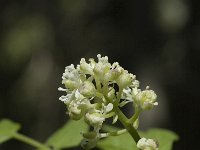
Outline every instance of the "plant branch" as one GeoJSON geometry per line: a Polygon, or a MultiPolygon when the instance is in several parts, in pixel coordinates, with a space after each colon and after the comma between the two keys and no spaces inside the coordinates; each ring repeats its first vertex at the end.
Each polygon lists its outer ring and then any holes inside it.
{"type": "Polygon", "coordinates": [[[141,112],[142,111],[136,110],[134,115],[129,119],[129,122],[132,124],[137,120],[141,112]]]}
{"type": "Polygon", "coordinates": [[[125,133],[128,131],[126,129],[122,129],[120,130],[106,133],[101,133],[101,138],[104,138],[110,136],[117,136],[125,133]]]}
{"type": "Polygon", "coordinates": [[[133,126],[132,123],[130,123],[129,119],[124,115],[118,107],[116,108],[117,110],[116,114],[117,114],[119,119],[122,124],[127,130],[132,137],[136,143],[140,140],[140,136],[137,131],[133,126]]]}
{"type": "Polygon", "coordinates": [[[15,139],[30,145],[39,149],[44,150],[50,150],[50,148],[43,144],[31,138],[19,133],[15,133],[14,136],[15,139]]]}

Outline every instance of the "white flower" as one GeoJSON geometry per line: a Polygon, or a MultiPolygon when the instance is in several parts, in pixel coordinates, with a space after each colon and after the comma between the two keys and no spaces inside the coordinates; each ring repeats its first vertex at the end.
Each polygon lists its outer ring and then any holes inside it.
{"type": "Polygon", "coordinates": [[[79,70],[74,68],[74,66],[72,63],[71,65],[66,67],[62,77],[63,80],[62,81],[63,85],[64,83],[66,87],[67,88],[71,90],[77,89],[81,83],[80,75],[79,74],[79,70]]]}
{"type": "Polygon", "coordinates": [[[80,66],[79,66],[81,71],[86,74],[94,75],[92,74],[94,74],[93,71],[95,63],[96,62],[92,59],[89,59],[90,63],[87,63],[83,57],[80,62],[80,66]]]}
{"type": "Polygon", "coordinates": [[[135,75],[134,75],[130,73],[129,74],[127,70],[123,70],[123,71],[116,80],[117,83],[119,87],[124,88],[131,85],[132,83],[135,79],[135,75]]]}
{"type": "Polygon", "coordinates": [[[139,108],[143,110],[149,110],[153,108],[154,106],[158,105],[158,102],[156,102],[157,98],[157,96],[153,90],[149,90],[147,89],[143,91],[140,90],[135,88],[134,90],[133,88],[132,94],[136,104],[138,107],[139,108]]]}
{"type": "MultiPolygon", "coordinates": [[[[81,59],[79,64],[76,67],[72,64],[66,67],[62,77],[62,82],[65,86],[65,88],[58,88],[59,91],[67,92],[65,93],[67,94],[62,96],[58,99],[66,104],[67,108],[67,112],[72,120],[78,120],[84,117],[85,122],[89,125],[93,127],[93,131],[83,134],[84,139],[81,145],[86,149],[90,149],[96,146],[97,141],[101,138],[108,136],[110,134],[104,133],[99,133],[106,118],[113,117],[113,124],[118,120],[118,107],[122,107],[128,103],[132,102],[135,109],[135,113],[139,113],[145,110],[152,109],[155,105],[159,105],[156,101],[157,95],[148,87],[143,91],[139,89],[139,82],[136,78],[136,76],[130,73],[119,65],[117,61],[112,64],[108,62],[108,56],[102,57],[99,53],[97,56],[98,60],[90,59],[87,63],[84,58],[81,59]]],[[[137,144],[138,148],[145,150],[156,150],[157,145],[154,141],[150,139],[146,139],[142,138],[137,144]]],[[[129,120],[133,120],[132,124],[136,129],[139,124],[139,120],[137,115],[137,117],[129,120]]]]}
{"type": "Polygon", "coordinates": [[[71,119],[77,120],[81,119],[87,109],[90,108],[91,104],[89,100],[90,99],[88,99],[81,94],[80,93],[78,90],[75,90],[71,92],[71,94],[68,93],[66,96],[61,96],[59,99],[64,102],[67,106],[67,112],[69,115],[71,119]]]}
{"type": "Polygon", "coordinates": [[[112,64],[108,63],[108,58],[107,56],[103,57],[102,58],[100,54],[97,55],[98,59],[98,62],[95,64],[94,69],[95,70],[93,70],[97,78],[101,81],[103,81],[101,82],[108,80],[105,78],[105,74],[106,74],[110,71],[111,65],[112,64]]]}
{"type": "Polygon", "coordinates": [[[132,83],[133,84],[129,86],[133,88],[135,87],[138,88],[140,83],[139,82],[139,81],[135,79],[132,83]]]}
{"type": "Polygon", "coordinates": [[[66,94],[68,95],[63,95],[58,99],[60,100],[66,104],[70,102],[72,97],[72,94],[66,94]]]}
{"type": "Polygon", "coordinates": [[[86,97],[90,98],[94,96],[95,96],[96,89],[95,88],[94,84],[92,82],[88,81],[84,81],[80,86],[79,89],[80,93],[86,97]]]}
{"type": "Polygon", "coordinates": [[[102,124],[105,120],[104,116],[103,118],[99,113],[86,113],[85,116],[86,123],[87,121],[91,126],[95,127],[99,128],[98,127],[102,125],[102,124]]]}
{"type": "Polygon", "coordinates": [[[123,89],[122,98],[123,99],[130,101],[133,101],[131,88],[128,87],[123,89]]]}
{"type": "Polygon", "coordinates": [[[137,145],[138,148],[142,150],[158,150],[158,144],[152,139],[141,138],[138,142],[137,145]]]}
{"type": "Polygon", "coordinates": [[[105,114],[106,113],[110,112],[113,108],[113,104],[111,103],[110,103],[106,106],[105,110],[105,114]]]}
{"type": "Polygon", "coordinates": [[[119,66],[118,62],[114,62],[110,68],[110,70],[105,74],[105,78],[107,81],[116,82],[116,80],[123,71],[124,69],[120,66],[119,66]]]}
{"type": "Polygon", "coordinates": [[[78,104],[73,102],[74,103],[70,103],[70,105],[68,107],[68,113],[71,119],[76,120],[80,120],[81,119],[83,115],[83,111],[82,110],[78,108],[78,104]]]}
{"type": "Polygon", "coordinates": [[[132,89],[129,87],[127,87],[123,89],[122,95],[121,99],[125,99],[118,105],[121,107],[125,106],[127,103],[133,102],[132,89]]]}

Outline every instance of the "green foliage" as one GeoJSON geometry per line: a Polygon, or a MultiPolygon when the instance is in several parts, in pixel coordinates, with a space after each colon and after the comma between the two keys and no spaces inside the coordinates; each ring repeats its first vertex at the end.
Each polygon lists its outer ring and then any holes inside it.
{"type": "MultiPolygon", "coordinates": [[[[99,141],[97,145],[97,147],[101,149],[102,150],[119,150],[123,149],[124,150],[137,150],[136,144],[133,141],[132,137],[127,133],[126,133],[119,136],[105,138],[105,139],[99,141]]],[[[156,139],[159,143],[159,150],[171,150],[172,148],[173,142],[178,140],[178,136],[173,132],[168,130],[162,129],[150,129],[149,131],[145,132],[140,132],[140,135],[143,137],[156,139]]],[[[114,128],[110,126],[105,126],[104,130],[107,131],[114,131],[119,130],[118,128],[114,128]]]]}
{"type": "Polygon", "coordinates": [[[13,138],[14,134],[20,129],[20,125],[19,124],[14,122],[7,119],[2,119],[0,122],[0,143],[6,142],[8,140],[12,138],[13,138]]]}
{"type": "MultiPolygon", "coordinates": [[[[75,121],[70,120],[70,121],[66,123],[63,127],[59,129],[51,136],[50,136],[46,142],[46,145],[51,146],[55,149],[59,150],[61,149],[74,147],[79,145],[81,141],[82,137],[80,133],[81,132],[86,132],[88,129],[87,123],[86,125],[83,120],[75,121]]],[[[127,150],[137,150],[136,144],[134,143],[132,137],[128,134],[130,133],[125,133],[119,136],[113,136],[103,139],[98,142],[97,147],[101,149],[102,150],[122,150],[120,149],[127,150]]],[[[165,129],[161,129],[155,128],[156,129],[152,129],[145,132],[140,132],[141,137],[152,138],[158,141],[159,143],[159,150],[171,150],[173,145],[173,142],[177,141],[179,139],[177,135],[173,132],[165,129]]],[[[14,122],[7,119],[4,119],[0,121],[0,143],[6,142],[8,140],[12,138],[16,135],[18,130],[20,129],[20,125],[19,124],[14,122]]],[[[111,132],[116,131],[121,129],[114,127],[105,125],[103,129],[104,131],[111,132]]]]}
{"type": "Polygon", "coordinates": [[[53,135],[49,137],[46,143],[49,146],[51,146],[55,148],[56,149],[61,149],[65,148],[74,147],[79,145],[82,139],[82,134],[81,136],[80,132],[84,132],[88,130],[88,126],[85,124],[83,120],[78,121],[74,121],[70,120],[70,121],[66,123],[63,127],[56,131],[53,135]]]}
{"type": "Polygon", "coordinates": [[[134,144],[134,142],[132,138],[128,133],[125,133],[119,136],[116,136],[110,137],[103,139],[98,142],[97,147],[101,149],[102,150],[123,150],[121,149],[126,150],[138,150],[136,146],[136,144],[134,144]]]}
{"type": "MultiPolygon", "coordinates": [[[[127,150],[135,150],[133,149],[137,150],[136,144],[134,142],[132,138],[128,133],[124,133],[124,134],[117,136],[113,136],[103,139],[98,142],[97,147],[101,149],[102,150],[122,150],[120,149],[127,150]]],[[[116,131],[121,129],[112,126],[106,125],[103,128],[103,130],[107,132],[111,132],[116,131]]]]}

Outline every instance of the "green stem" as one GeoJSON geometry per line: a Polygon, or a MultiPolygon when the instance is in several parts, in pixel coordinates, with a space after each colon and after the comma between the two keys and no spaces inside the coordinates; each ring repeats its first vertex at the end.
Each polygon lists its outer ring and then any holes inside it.
{"type": "Polygon", "coordinates": [[[127,132],[127,130],[126,129],[122,129],[120,130],[106,133],[101,133],[101,138],[104,138],[110,136],[118,136],[127,132]]]}
{"type": "Polygon", "coordinates": [[[130,123],[134,123],[138,118],[140,113],[142,112],[138,110],[137,109],[135,113],[129,120],[130,123]]]}
{"type": "Polygon", "coordinates": [[[107,114],[106,114],[99,115],[106,118],[109,118],[117,114],[114,113],[116,112],[111,112],[107,114]]]}
{"type": "Polygon", "coordinates": [[[127,117],[123,114],[119,108],[115,108],[117,109],[117,114],[119,119],[122,124],[127,130],[132,137],[136,143],[140,140],[140,137],[137,131],[133,126],[132,124],[127,117]]]}
{"type": "Polygon", "coordinates": [[[97,91],[96,94],[97,97],[102,99],[104,95],[101,93],[97,91]]]}
{"type": "Polygon", "coordinates": [[[31,138],[19,133],[15,133],[14,136],[14,138],[25,143],[30,145],[39,149],[46,150],[50,150],[50,148],[49,148],[45,145],[31,138]]]}
{"type": "Polygon", "coordinates": [[[111,132],[107,133],[111,136],[117,136],[127,132],[127,130],[126,129],[122,129],[117,131],[111,132]]]}
{"type": "Polygon", "coordinates": [[[119,91],[117,97],[117,103],[119,104],[123,90],[123,88],[119,87],[119,91]]]}

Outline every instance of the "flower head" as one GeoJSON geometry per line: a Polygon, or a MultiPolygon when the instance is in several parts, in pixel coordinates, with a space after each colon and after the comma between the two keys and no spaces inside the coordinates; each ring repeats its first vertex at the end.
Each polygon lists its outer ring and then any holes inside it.
{"type": "Polygon", "coordinates": [[[77,86],[78,88],[81,82],[79,73],[77,69],[75,69],[73,64],[70,64],[72,65],[66,67],[62,77],[63,81],[62,79],[62,84],[64,84],[66,88],[70,89],[72,90],[77,88],[77,86]]]}
{"type": "Polygon", "coordinates": [[[153,108],[154,106],[158,105],[158,102],[156,102],[157,98],[157,96],[153,90],[148,90],[148,86],[147,89],[143,91],[140,90],[136,88],[134,89],[132,94],[135,101],[137,107],[142,110],[149,110],[153,108]]]}
{"type": "MultiPolygon", "coordinates": [[[[82,142],[82,147],[89,149],[93,148],[96,144],[99,139],[103,137],[102,135],[110,135],[105,133],[99,133],[102,127],[104,122],[107,118],[113,117],[113,123],[117,122],[118,118],[117,111],[118,107],[122,107],[128,103],[133,102],[137,109],[144,110],[148,110],[153,108],[153,106],[157,105],[156,98],[157,97],[154,91],[147,89],[143,91],[139,89],[139,82],[136,78],[136,76],[130,73],[122,67],[121,67],[117,61],[112,64],[110,64],[107,56],[102,57],[99,53],[97,56],[97,61],[91,58],[88,62],[83,58],[81,59],[79,64],[76,67],[72,64],[66,67],[62,77],[62,84],[64,84],[65,88],[58,88],[59,92],[60,91],[66,92],[66,95],[63,95],[58,99],[64,102],[67,108],[67,113],[71,119],[76,120],[83,118],[87,124],[93,127],[93,131],[83,134],[84,139],[82,142]]],[[[139,124],[138,117],[133,123],[133,127],[137,128],[139,124]]]]}
{"type": "Polygon", "coordinates": [[[137,145],[138,148],[142,150],[158,150],[158,144],[152,139],[141,138],[138,142],[137,145]]]}

